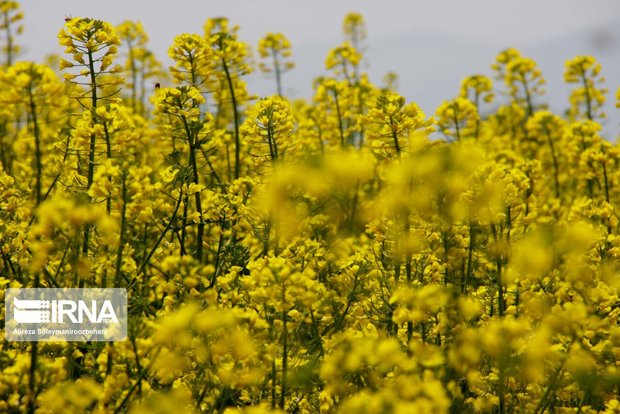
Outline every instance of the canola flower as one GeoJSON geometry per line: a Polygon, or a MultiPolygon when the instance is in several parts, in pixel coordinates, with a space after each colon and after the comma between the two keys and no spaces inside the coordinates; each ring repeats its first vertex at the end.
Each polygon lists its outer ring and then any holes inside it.
{"type": "Polygon", "coordinates": [[[14,63],[16,56],[20,53],[21,49],[19,45],[16,41],[15,35],[22,34],[24,26],[20,23],[23,19],[24,15],[20,8],[19,2],[6,0],[2,0],[0,3],[0,30],[4,38],[2,47],[3,63],[6,68],[10,67],[14,63]]]}
{"type": "Polygon", "coordinates": [[[258,46],[258,51],[261,58],[266,60],[271,59],[271,65],[265,61],[259,63],[259,69],[265,73],[274,72],[278,96],[283,96],[282,83],[282,77],[283,73],[295,67],[294,61],[288,59],[292,56],[291,43],[282,33],[268,33],[265,37],[260,40],[258,46]]]}
{"type": "Polygon", "coordinates": [[[543,75],[534,61],[513,48],[500,52],[492,66],[495,78],[477,74],[465,77],[460,88],[428,118],[416,103],[397,93],[397,75],[387,74],[383,88],[362,70],[367,32],[363,16],[353,12],[343,19],[343,43],[330,51],[326,60],[327,75],[316,80],[311,100],[289,100],[277,78],[292,66],[290,42],[281,34],[266,34],[259,45],[260,69],[276,76],[276,95],[254,99],[242,78],[253,69],[252,57],[237,28],[224,17],[207,20],[202,34],[177,35],[168,51],[174,64],[165,71],[148,49],[146,29],[136,22],[110,23],[87,17],[68,18],[58,37],[67,55],[60,63],[65,81],[44,63],[17,62],[21,13],[17,2],[0,0],[0,27],[4,68],[0,74],[0,290],[19,287],[122,287],[129,292],[128,340],[108,343],[0,343],[0,412],[17,413],[527,413],[620,413],[620,291],[620,149],[605,138],[602,105],[609,96],[596,59],[582,55],[566,61],[565,79],[572,93],[565,114],[547,109],[543,75]]]}

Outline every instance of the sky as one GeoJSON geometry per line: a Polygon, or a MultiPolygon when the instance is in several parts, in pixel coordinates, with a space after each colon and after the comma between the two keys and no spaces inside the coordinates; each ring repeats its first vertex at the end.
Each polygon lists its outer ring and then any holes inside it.
{"type": "MultiPolygon", "coordinates": [[[[285,75],[283,81],[286,94],[296,97],[310,97],[312,78],[325,74],[324,61],[329,49],[342,43],[342,20],[347,13],[353,11],[361,13],[366,20],[368,36],[366,40],[365,69],[374,83],[379,84],[387,70],[399,73],[399,92],[411,101],[416,101],[430,116],[442,101],[457,96],[461,78],[474,73],[491,74],[490,67],[496,54],[507,47],[515,47],[538,62],[548,83],[546,99],[553,109],[560,111],[566,108],[569,87],[562,82],[564,61],[577,55],[592,54],[601,62],[609,91],[606,111],[610,117],[605,126],[608,139],[614,139],[620,130],[620,112],[613,106],[615,92],[620,84],[620,0],[330,0],[299,1],[295,0],[185,0],[163,1],[109,0],[105,1],[83,0],[22,0],[21,4],[25,14],[25,31],[18,41],[25,49],[22,59],[41,60],[49,53],[63,53],[55,38],[66,16],[94,17],[117,24],[125,20],[141,20],[150,37],[150,47],[165,64],[169,64],[167,49],[176,35],[183,33],[202,33],[203,22],[210,17],[227,16],[233,24],[240,25],[240,38],[254,47],[266,32],[282,32],[291,40],[296,68],[285,75]]],[[[274,81],[256,73],[249,78],[250,91],[262,96],[275,93],[274,81]]]]}

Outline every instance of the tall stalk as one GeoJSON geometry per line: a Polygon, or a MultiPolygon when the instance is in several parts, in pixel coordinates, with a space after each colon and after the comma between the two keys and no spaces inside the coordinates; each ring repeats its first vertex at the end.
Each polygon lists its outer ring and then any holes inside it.
{"type": "MultiPolygon", "coordinates": [[[[189,144],[189,162],[193,172],[193,181],[195,184],[199,184],[199,179],[197,163],[196,159],[197,139],[192,132],[186,118],[182,116],[182,119],[189,144]]],[[[201,192],[197,191],[194,195],[195,199],[196,209],[200,216],[200,220],[198,224],[195,258],[199,261],[202,259],[204,224],[202,216],[201,192]]]]}
{"type": "Polygon", "coordinates": [[[240,140],[239,123],[239,119],[236,96],[229,68],[224,58],[222,58],[222,63],[231,97],[233,113],[234,130],[235,146],[235,163],[234,178],[238,179],[240,175],[240,140]]]}
{"type": "MultiPolygon", "coordinates": [[[[89,50],[87,54],[90,73],[91,93],[91,100],[93,119],[94,120],[96,116],[96,110],[98,98],[97,97],[97,83],[94,65],[93,53],[89,50]]],[[[93,133],[90,138],[90,142],[88,160],[87,187],[87,192],[90,188],[94,178],[95,155],[96,143],[96,135],[93,133]]],[[[84,233],[82,249],[82,254],[87,255],[89,250],[89,240],[91,227],[90,223],[86,223],[84,227],[84,233]]]]}
{"type": "Polygon", "coordinates": [[[37,114],[37,110],[32,91],[32,87],[28,87],[29,104],[32,122],[32,129],[35,142],[35,154],[36,172],[35,193],[36,205],[40,204],[41,200],[42,186],[42,165],[41,142],[40,132],[39,127],[37,114]]]}

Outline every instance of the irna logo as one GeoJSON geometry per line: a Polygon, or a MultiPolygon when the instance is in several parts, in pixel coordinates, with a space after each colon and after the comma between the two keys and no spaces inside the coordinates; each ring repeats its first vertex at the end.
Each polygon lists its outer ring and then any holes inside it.
{"type": "Polygon", "coordinates": [[[110,300],[92,300],[88,301],[84,300],[21,300],[16,297],[13,299],[14,319],[19,323],[63,323],[67,322],[78,323],[84,323],[86,319],[88,322],[97,324],[113,322],[118,324],[118,318],[110,300]]]}
{"type": "Polygon", "coordinates": [[[5,291],[5,336],[8,341],[120,341],[125,339],[127,335],[127,289],[116,288],[10,288],[5,291]]]}

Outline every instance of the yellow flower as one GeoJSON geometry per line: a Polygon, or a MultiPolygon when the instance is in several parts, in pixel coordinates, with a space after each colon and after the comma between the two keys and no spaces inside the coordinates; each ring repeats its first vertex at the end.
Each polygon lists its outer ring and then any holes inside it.
{"type": "Polygon", "coordinates": [[[444,102],[436,111],[437,125],[439,130],[449,138],[460,141],[469,137],[475,137],[477,124],[479,118],[477,108],[472,102],[467,99],[459,97],[452,100],[444,102]]]}

